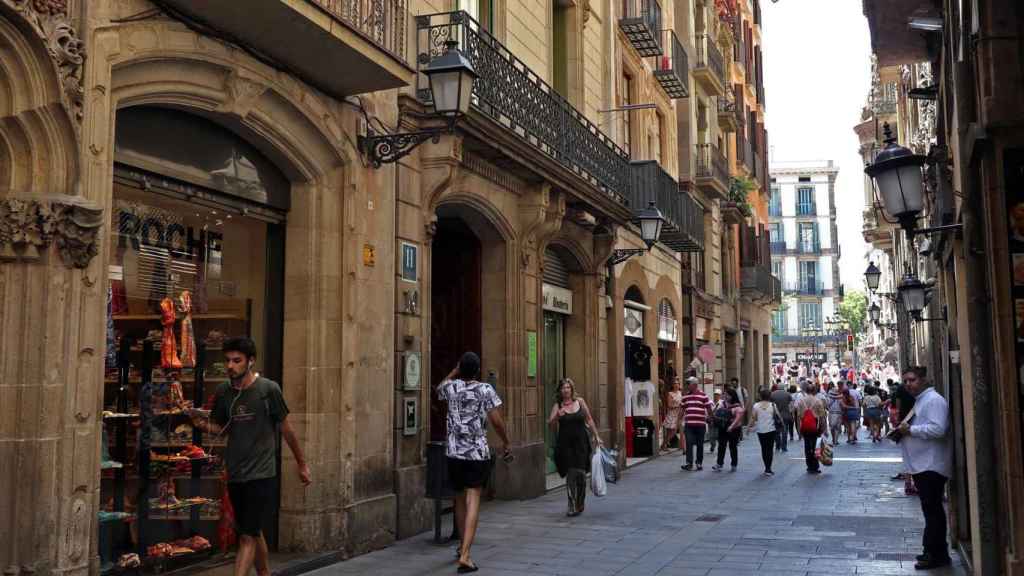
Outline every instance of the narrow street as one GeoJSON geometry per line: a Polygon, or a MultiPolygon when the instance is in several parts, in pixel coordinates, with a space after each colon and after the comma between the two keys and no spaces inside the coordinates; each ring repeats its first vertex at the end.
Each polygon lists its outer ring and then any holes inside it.
{"type": "MultiPolygon", "coordinates": [[[[628,469],[604,499],[588,494],[586,511],[578,518],[565,517],[565,490],[557,489],[536,500],[521,502],[492,502],[484,506],[478,538],[472,553],[483,575],[656,575],[698,576],[879,574],[884,575],[914,574],[914,556],[919,553],[923,522],[917,498],[903,495],[903,484],[889,479],[899,468],[900,452],[892,443],[873,445],[869,442],[838,446],[834,465],[819,476],[806,475],[799,445],[776,455],[775,477],[763,477],[756,437],[748,436],[740,445],[740,464],[736,473],[710,471],[714,458],[706,454],[703,472],[682,472],[679,452],[628,469]]],[[[403,576],[455,573],[452,545],[433,545],[431,532],[402,541],[389,548],[318,570],[316,576],[348,575],[403,576]]],[[[954,555],[955,567],[930,574],[965,574],[954,555]]]]}

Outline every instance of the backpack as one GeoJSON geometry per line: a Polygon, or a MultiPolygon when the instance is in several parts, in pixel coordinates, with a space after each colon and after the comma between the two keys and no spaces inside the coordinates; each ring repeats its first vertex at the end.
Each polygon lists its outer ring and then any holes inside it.
{"type": "Polygon", "coordinates": [[[718,408],[714,411],[713,416],[714,421],[717,427],[721,429],[727,429],[734,419],[731,410],[723,404],[720,404],[718,408]]]}
{"type": "Polygon", "coordinates": [[[818,430],[818,420],[813,411],[808,406],[804,411],[800,421],[799,431],[803,435],[815,434],[818,430]]]}

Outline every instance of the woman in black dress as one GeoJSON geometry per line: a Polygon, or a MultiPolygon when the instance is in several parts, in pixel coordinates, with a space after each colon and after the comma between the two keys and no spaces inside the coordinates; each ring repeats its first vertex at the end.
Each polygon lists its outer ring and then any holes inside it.
{"type": "Polygon", "coordinates": [[[583,511],[586,492],[586,475],[590,465],[591,454],[590,431],[599,447],[603,444],[598,433],[589,409],[585,401],[576,395],[574,383],[571,379],[565,378],[559,382],[558,396],[549,416],[548,424],[556,431],[555,454],[554,458],[559,475],[566,479],[568,502],[568,516],[577,516],[583,511]]]}

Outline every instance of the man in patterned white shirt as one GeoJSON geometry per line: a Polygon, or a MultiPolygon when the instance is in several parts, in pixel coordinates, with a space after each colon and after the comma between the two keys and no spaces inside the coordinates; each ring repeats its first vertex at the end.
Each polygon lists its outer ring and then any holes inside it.
{"type": "Polygon", "coordinates": [[[499,409],[503,402],[489,383],[476,381],[480,371],[480,358],[474,352],[465,352],[458,364],[440,384],[437,389],[439,398],[448,403],[446,452],[450,479],[456,493],[455,504],[455,521],[462,538],[459,550],[457,573],[475,572],[479,567],[470,559],[470,549],[477,529],[481,491],[490,472],[490,453],[486,433],[486,422],[490,422],[500,439],[503,460],[510,463],[511,457],[505,425],[499,409]]]}

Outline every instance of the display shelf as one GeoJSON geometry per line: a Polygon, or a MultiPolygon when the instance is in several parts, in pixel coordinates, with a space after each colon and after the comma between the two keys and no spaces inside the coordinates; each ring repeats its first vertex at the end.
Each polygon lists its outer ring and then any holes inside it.
{"type": "MultiPolygon", "coordinates": [[[[208,313],[206,314],[192,314],[193,321],[198,320],[226,320],[245,321],[246,318],[237,314],[208,313]]],[[[120,315],[112,315],[113,321],[158,321],[162,318],[160,314],[124,314],[120,315]]]]}
{"type": "Polygon", "coordinates": [[[188,500],[179,500],[176,504],[162,505],[155,505],[150,503],[149,508],[151,512],[149,517],[153,518],[161,515],[160,512],[168,512],[188,509],[197,506],[205,505],[217,501],[209,498],[197,498],[188,500]]]}

